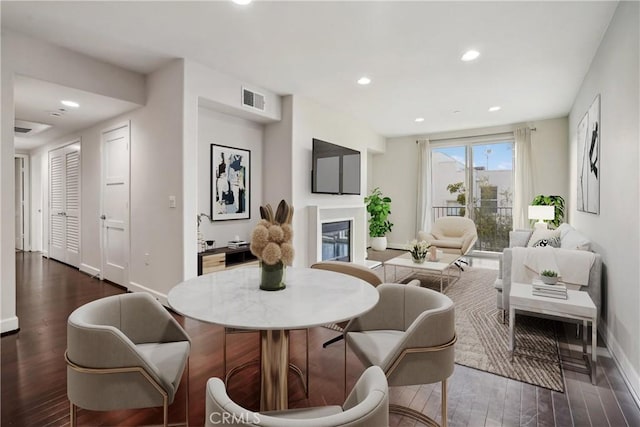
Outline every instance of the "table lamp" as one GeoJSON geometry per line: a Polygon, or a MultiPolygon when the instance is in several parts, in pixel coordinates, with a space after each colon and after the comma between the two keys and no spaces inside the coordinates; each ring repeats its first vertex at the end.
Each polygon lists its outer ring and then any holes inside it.
{"type": "Polygon", "coordinates": [[[548,224],[543,221],[545,220],[551,220],[555,218],[555,206],[539,205],[534,206],[530,205],[528,208],[528,218],[532,220],[538,220],[538,222],[534,224],[535,229],[540,228],[546,229],[548,224]]]}

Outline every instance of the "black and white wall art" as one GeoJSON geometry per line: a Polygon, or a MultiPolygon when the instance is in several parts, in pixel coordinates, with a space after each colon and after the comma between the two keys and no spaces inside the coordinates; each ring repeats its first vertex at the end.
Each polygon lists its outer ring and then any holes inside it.
{"type": "Polygon", "coordinates": [[[250,151],[221,145],[211,144],[211,220],[216,221],[222,220],[245,219],[250,218],[250,151]]]}
{"type": "Polygon", "coordinates": [[[600,179],[601,175],[600,162],[600,145],[601,141],[600,136],[601,131],[600,126],[600,95],[597,95],[586,113],[578,125],[577,134],[577,153],[578,157],[577,162],[578,167],[577,186],[577,210],[592,213],[599,214],[600,194],[600,179]]]}

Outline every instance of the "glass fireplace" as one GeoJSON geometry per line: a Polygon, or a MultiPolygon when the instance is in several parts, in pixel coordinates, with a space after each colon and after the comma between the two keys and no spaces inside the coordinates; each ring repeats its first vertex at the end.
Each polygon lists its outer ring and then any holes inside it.
{"type": "Polygon", "coordinates": [[[328,222],[322,224],[322,261],[340,261],[351,262],[351,223],[350,219],[345,221],[328,222]]]}

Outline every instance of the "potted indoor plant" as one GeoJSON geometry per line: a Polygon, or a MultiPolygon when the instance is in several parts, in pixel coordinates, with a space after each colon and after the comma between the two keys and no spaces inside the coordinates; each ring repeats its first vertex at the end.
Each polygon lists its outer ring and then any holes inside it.
{"type": "Polygon", "coordinates": [[[545,221],[551,224],[556,228],[558,228],[562,222],[564,218],[565,201],[561,196],[555,195],[551,195],[547,196],[543,195],[537,195],[533,200],[530,205],[537,206],[541,205],[546,206],[553,206],[555,214],[554,219],[545,221]]]}
{"type": "Polygon", "coordinates": [[[388,219],[390,212],[391,199],[383,194],[377,186],[368,197],[367,195],[364,200],[366,205],[367,212],[369,213],[369,235],[371,238],[371,248],[377,251],[384,251],[387,247],[386,233],[391,231],[393,224],[388,219]]]}
{"type": "Polygon", "coordinates": [[[551,285],[555,285],[557,283],[558,279],[558,273],[554,271],[550,270],[545,270],[540,273],[540,278],[543,283],[551,285]]]}

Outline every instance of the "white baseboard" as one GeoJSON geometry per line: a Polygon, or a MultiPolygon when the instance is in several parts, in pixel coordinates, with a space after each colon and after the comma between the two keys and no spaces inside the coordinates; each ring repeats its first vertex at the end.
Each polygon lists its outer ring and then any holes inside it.
{"type": "Polygon", "coordinates": [[[0,320],[0,333],[10,332],[18,329],[19,327],[19,322],[18,317],[14,316],[9,318],[0,320]]]}
{"type": "Polygon", "coordinates": [[[144,292],[148,293],[165,306],[168,306],[167,296],[154,290],[141,285],[134,282],[129,282],[129,290],[132,292],[144,292]]]}
{"type": "Polygon", "coordinates": [[[640,375],[634,368],[627,357],[612,333],[611,334],[605,321],[601,321],[599,324],[599,329],[605,341],[605,344],[609,351],[616,365],[620,371],[623,379],[629,390],[637,406],[640,407],[640,375]]]}
{"type": "Polygon", "coordinates": [[[87,264],[81,263],[79,269],[80,271],[85,273],[93,277],[99,277],[100,273],[100,269],[94,267],[87,264]]]}

